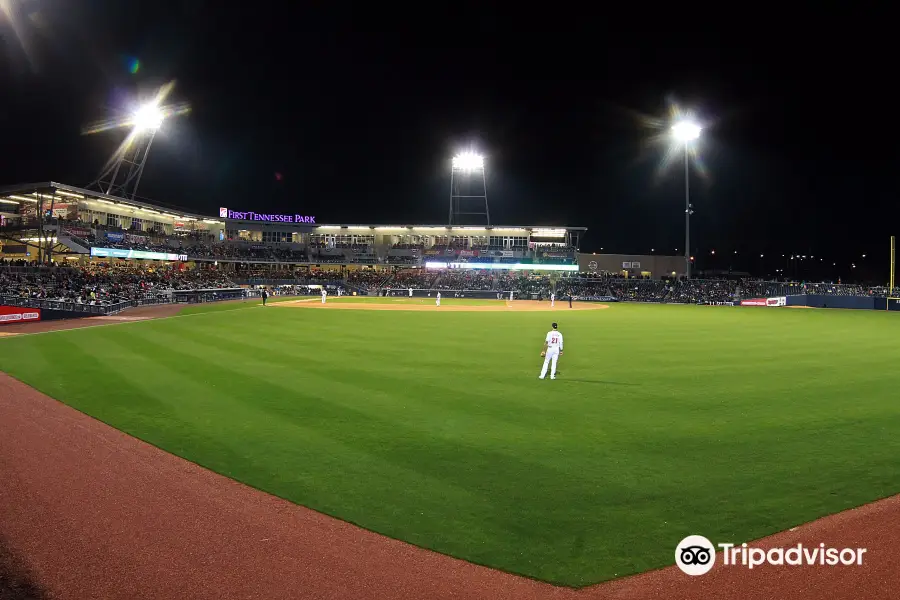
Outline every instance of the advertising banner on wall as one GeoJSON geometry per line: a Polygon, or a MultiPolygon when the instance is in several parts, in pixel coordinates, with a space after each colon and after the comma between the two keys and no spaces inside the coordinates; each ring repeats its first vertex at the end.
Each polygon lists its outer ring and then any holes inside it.
{"type": "Polygon", "coordinates": [[[775,297],[773,298],[767,298],[767,306],[773,307],[778,306],[787,306],[787,297],[775,297]]]}
{"type": "Polygon", "coordinates": [[[425,265],[426,269],[467,269],[490,270],[531,271],[563,271],[578,272],[578,265],[546,264],[501,263],[453,262],[430,261],[426,261],[425,265]]]}
{"type": "Polygon", "coordinates": [[[91,230],[86,228],[76,227],[65,227],[64,232],[76,237],[85,238],[89,237],[91,234],[91,230]]]}
{"type": "Polygon", "coordinates": [[[741,306],[768,306],[768,300],[764,298],[762,299],[745,299],[740,301],[741,306]]]}
{"type": "Polygon", "coordinates": [[[104,258],[141,259],[167,261],[187,261],[187,255],[181,254],[143,251],[123,249],[100,248],[92,247],[90,253],[91,257],[104,258]]]}
{"type": "Polygon", "coordinates": [[[106,232],[106,238],[110,241],[118,243],[124,241],[124,234],[122,233],[106,232]]]}
{"type": "MultiPolygon", "coordinates": [[[[57,218],[61,218],[65,219],[75,215],[77,212],[77,204],[55,202],[53,205],[51,216],[57,218]]],[[[51,212],[50,205],[45,200],[44,207],[46,211],[51,212]]]]}
{"type": "Polygon", "coordinates": [[[37,308],[9,306],[0,306],[0,325],[9,324],[40,321],[41,317],[41,310],[37,308]]]}

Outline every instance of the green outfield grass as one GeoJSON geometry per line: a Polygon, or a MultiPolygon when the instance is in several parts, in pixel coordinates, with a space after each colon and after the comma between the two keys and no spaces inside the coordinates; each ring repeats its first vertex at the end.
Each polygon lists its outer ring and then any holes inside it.
{"type": "Polygon", "coordinates": [[[44,392],[148,442],[255,487],[396,538],[479,563],[557,583],[579,586],[674,563],[674,545],[687,534],[702,534],[714,541],[740,543],[900,491],[900,315],[878,312],[715,307],[619,305],[600,311],[511,312],[331,311],[259,306],[249,303],[195,308],[189,316],[32,336],[0,338],[0,368],[44,392]],[[538,381],[540,345],[552,319],[558,321],[566,340],[559,381],[538,381]]]}

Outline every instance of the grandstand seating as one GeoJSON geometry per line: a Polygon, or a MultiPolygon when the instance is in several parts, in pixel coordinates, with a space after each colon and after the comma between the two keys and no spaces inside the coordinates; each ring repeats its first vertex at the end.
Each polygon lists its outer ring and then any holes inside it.
{"type": "Polygon", "coordinates": [[[331,270],[263,263],[235,264],[184,269],[174,266],[153,266],[139,261],[95,262],[77,267],[35,267],[33,262],[0,260],[0,297],[23,299],[52,300],[98,305],[157,297],[175,290],[218,289],[233,288],[239,285],[284,285],[298,289],[305,286],[338,285],[362,294],[373,294],[388,289],[401,293],[407,289],[458,292],[515,292],[518,298],[547,297],[553,289],[559,299],[571,297],[581,300],[613,299],[623,301],[705,304],[730,303],[745,298],[763,298],[802,294],[834,296],[899,296],[900,290],[889,291],[883,287],[821,283],[770,282],[750,279],[665,280],[631,279],[583,273],[560,277],[555,283],[549,276],[530,273],[458,269],[444,270],[407,269],[381,270],[370,269],[348,270],[331,270]]]}
{"type": "Polygon", "coordinates": [[[175,290],[220,289],[237,287],[222,271],[211,268],[184,270],[161,267],[148,268],[136,263],[119,263],[114,266],[107,263],[92,263],[87,266],[78,268],[58,267],[31,268],[25,267],[0,267],[0,298],[5,297],[73,302],[77,304],[111,304],[130,300],[150,298],[175,290]]]}
{"type": "Polygon", "coordinates": [[[326,245],[320,242],[313,242],[308,245],[284,242],[280,243],[241,240],[215,241],[207,233],[195,232],[167,235],[157,231],[124,230],[95,223],[91,224],[74,221],[65,223],[61,237],[65,244],[67,239],[85,248],[103,248],[184,254],[195,260],[256,261],[325,264],[382,264],[420,266],[427,260],[436,258],[461,262],[496,263],[575,264],[577,249],[568,247],[554,248],[552,252],[519,248],[512,250],[499,246],[480,246],[466,247],[456,244],[432,246],[428,248],[420,244],[396,244],[379,254],[374,245],[353,243],[337,243],[326,245]]]}

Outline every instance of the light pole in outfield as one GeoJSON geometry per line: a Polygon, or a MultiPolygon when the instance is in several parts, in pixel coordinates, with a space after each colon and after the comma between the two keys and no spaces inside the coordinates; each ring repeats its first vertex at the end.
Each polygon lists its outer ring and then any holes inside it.
{"type": "Polygon", "coordinates": [[[690,216],[693,212],[690,200],[690,170],[689,166],[690,162],[690,144],[699,138],[701,131],[700,125],[691,120],[682,120],[675,123],[672,127],[671,132],[674,140],[683,146],[684,154],[685,184],[685,248],[686,276],[689,280],[691,276],[690,237],[690,216]]]}

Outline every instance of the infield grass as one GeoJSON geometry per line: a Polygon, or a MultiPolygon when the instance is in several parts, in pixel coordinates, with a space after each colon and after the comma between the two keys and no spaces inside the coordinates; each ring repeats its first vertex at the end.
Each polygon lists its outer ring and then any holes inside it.
{"type": "Polygon", "coordinates": [[[676,542],[690,533],[737,544],[900,491],[900,343],[900,315],[877,312],[615,304],[608,310],[537,312],[462,312],[328,311],[286,307],[264,308],[249,304],[196,307],[189,316],[106,327],[0,339],[0,368],[42,391],[135,436],[237,480],[386,535],[478,563],[556,583],[580,586],[673,563],[676,542]],[[540,347],[551,320],[559,321],[566,343],[559,380],[538,381],[540,347]]]}

